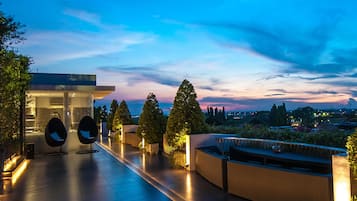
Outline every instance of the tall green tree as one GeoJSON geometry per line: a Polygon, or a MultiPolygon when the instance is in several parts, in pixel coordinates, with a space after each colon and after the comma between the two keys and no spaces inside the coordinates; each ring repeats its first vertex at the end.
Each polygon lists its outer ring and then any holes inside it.
{"type": "Polygon", "coordinates": [[[270,111],[270,125],[273,126],[283,126],[288,125],[287,119],[287,115],[285,103],[281,104],[283,105],[276,106],[274,103],[270,111]]]}
{"type": "Polygon", "coordinates": [[[313,112],[314,114],[314,109],[312,107],[306,106],[308,107],[298,108],[293,111],[293,116],[297,119],[301,120],[301,125],[305,127],[312,128],[314,125],[314,117],[313,112]]]}
{"type": "Polygon", "coordinates": [[[103,106],[94,107],[94,119],[97,125],[99,125],[101,121],[102,122],[105,122],[107,119],[107,110],[105,105],[103,106]]]}
{"type": "Polygon", "coordinates": [[[29,82],[31,78],[28,72],[30,62],[29,58],[21,55],[19,55],[12,51],[4,50],[0,52],[0,73],[1,77],[0,82],[0,132],[2,140],[9,139],[20,131],[20,122],[21,120],[20,115],[22,111],[21,105],[25,98],[25,90],[28,88],[29,82]]]}
{"type": "Polygon", "coordinates": [[[6,15],[1,11],[0,12],[0,49],[3,50],[9,49],[9,47],[11,47],[15,44],[22,42],[24,39],[22,35],[25,33],[20,29],[24,27],[21,23],[14,21],[13,17],[4,16],[6,15]]]}
{"type": "Polygon", "coordinates": [[[274,103],[270,111],[270,122],[271,126],[278,126],[278,110],[276,105],[274,103]]]}
{"type": "Polygon", "coordinates": [[[115,130],[119,130],[122,125],[128,125],[133,123],[133,121],[128,107],[125,101],[126,100],[122,100],[114,115],[113,124],[113,129],[115,130]]]}
{"type": "Polygon", "coordinates": [[[206,118],[205,122],[210,125],[220,125],[224,124],[226,120],[225,109],[223,106],[222,110],[218,109],[217,106],[214,110],[212,107],[207,107],[207,111],[206,118]]]}
{"type": "Polygon", "coordinates": [[[147,143],[158,143],[162,142],[162,137],[165,131],[165,119],[163,113],[164,112],[160,109],[159,104],[154,93],[149,93],[143,107],[141,115],[140,115],[138,128],[136,132],[139,137],[143,137],[147,143]]]}
{"type": "Polygon", "coordinates": [[[113,99],[111,103],[110,109],[109,113],[107,117],[107,128],[109,131],[113,131],[113,121],[115,113],[118,107],[118,103],[117,100],[113,99]]]}
{"type": "Polygon", "coordinates": [[[178,142],[182,141],[183,136],[186,134],[191,134],[202,133],[206,131],[207,127],[205,123],[204,115],[197,100],[196,101],[197,96],[193,86],[189,81],[185,79],[181,84],[177,92],[174,100],[173,107],[168,118],[166,130],[167,139],[169,145],[177,149],[184,149],[183,145],[177,147],[178,142]]]}
{"type": "Polygon", "coordinates": [[[12,17],[5,16],[3,12],[0,11],[0,87],[0,148],[3,149],[7,147],[14,140],[14,136],[23,136],[24,120],[24,114],[23,114],[25,102],[25,92],[28,87],[31,77],[29,73],[29,67],[31,63],[30,58],[17,53],[12,46],[23,40],[21,28],[24,27],[19,23],[14,21],[12,17]]]}

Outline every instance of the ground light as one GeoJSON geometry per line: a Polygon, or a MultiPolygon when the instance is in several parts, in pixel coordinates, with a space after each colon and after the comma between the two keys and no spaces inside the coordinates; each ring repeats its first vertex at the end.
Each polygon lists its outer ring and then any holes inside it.
{"type": "Polygon", "coordinates": [[[186,142],[185,140],[186,144],[186,162],[185,164],[186,168],[189,168],[190,164],[190,136],[188,135],[186,135],[186,142]]]}
{"type": "Polygon", "coordinates": [[[3,177],[3,181],[2,192],[7,192],[11,191],[12,187],[16,184],[18,180],[25,171],[28,166],[30,162],[30,160],[23,160],[20,162],[18,161],[22,159],[21,156],[15,156],[5,162],[4,166],[3,177]]]}

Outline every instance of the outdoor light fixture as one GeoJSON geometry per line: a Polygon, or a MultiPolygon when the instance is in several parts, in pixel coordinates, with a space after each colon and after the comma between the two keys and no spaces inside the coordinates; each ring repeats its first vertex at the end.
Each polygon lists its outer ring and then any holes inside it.
{"type": "Polygon", "coordinates": [[[12,185],[15,185],[18,180],[20,177],[25,171],[27,167],[30,162],[29,160],[24,160],[16,169],[13,173],[12,178],[12,185]]]}
{"type": "Polygon", "coordinates": [[[186,145],[186,165],[185,163],[186,168],[189,168],[190,164],[190,136],[188,135],[184,136],[186,137],[186,141],[185,139],[186,145]]]}

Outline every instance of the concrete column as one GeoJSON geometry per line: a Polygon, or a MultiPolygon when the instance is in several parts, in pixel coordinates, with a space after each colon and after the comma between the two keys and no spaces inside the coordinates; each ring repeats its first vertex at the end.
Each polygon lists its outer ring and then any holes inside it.
{"type": "Polygon", "coordinates": [[[94,95],[92,94],[90,94],[89,99],[90,113],[90,115],[93,119],[94,117],[94,103],[93,105],[94,101],[94,95]]]}
{"type": "Polygon", "coordinates": [[[64,122],[67,132],[68,133],[70,129],[71,123],[70,115],[69,100],[68,92],[66,92],[68,91],[64,92],[64,115],[63,113],[64,118],[64,122]]]}
{"type": "Polygon", "coordinates": [[[351,190],[350,171],[349,162],[346,155],[342,155],[333,155],[332,158],[332,167],[333,187],[334,201],[350,201],[351,195],[351,190]]]}

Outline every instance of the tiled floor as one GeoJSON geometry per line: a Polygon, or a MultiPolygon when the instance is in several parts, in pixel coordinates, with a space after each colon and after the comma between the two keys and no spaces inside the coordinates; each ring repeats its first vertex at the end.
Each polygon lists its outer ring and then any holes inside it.
{"type": "Polygon", "coordinates": [[[136,170],[139,174],[143,175],[153,181],[159,189],[169,195],[173,199],[177,200],[179,199],[184,200],[221,201],[225,200],[240,201],[244,200],[237,197],[222,191],[222,190],[210,183],[201,176],[194,172],[190,172],[183,169],[173,169],[169,163],[168,158],[162,155],[150,155],[140,152],[139,150],[128,145],[124,145],[120,143],[111,143],[106,140],[104,140],[99,144],[110,152],[122,162],[136,170]]]}
{"type": "Polygon", "coordinates": [[[227,193],[216,187],[194,172],[189,172],[182,169],[172,169],[167,158],[161,155],[150,156],[139,151],[139,150],[128,145],[123,145],[119,143],[110,143],[107,141],[103,141],[98,145],[93,146],[100,151],[92,154],[83,154],[69,153],[65,155],[52,156],[46,155],[36,155],[34,160],[32,160],[26,172],[14,187],[11,193],[0,196],[0,201],[98,201],[110,201],[123,200],[127,201],[164,200],[202,200],[206,201],[235,200],[239,201],[240,199],[227,193]]]}
{"type": "Polygon", "coordinates": [[[38,156],[37,154],[35,159],[31,161],[27,171],[15,186],[10,194],[0,197],[0,201],[107,201],[123,200],[127,201],[150,200],[171,200],[162,193],[144,180],[124,165],[116,160],[103,149],[98,152],[93,154],[82,154],[70,153],[66,155],[52,156],[38,156]]]}

